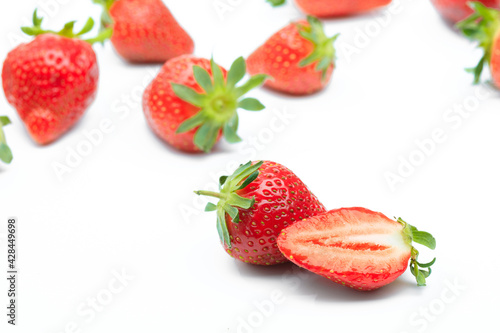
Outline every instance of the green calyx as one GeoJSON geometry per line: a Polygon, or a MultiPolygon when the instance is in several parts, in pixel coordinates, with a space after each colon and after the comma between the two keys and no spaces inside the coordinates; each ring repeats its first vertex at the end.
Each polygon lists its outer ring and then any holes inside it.
{"type": "Polygon", "coordinates": [[[12,162],[13,156],[12,152],[10,148],[7,144],[5,136],[3,129],[4,126],[11,124],[11,123],[10,119],[6,116],[0,116],[0,160],[8,164],[12,162]]]}
{"type": "Polygon", "coordinates": [[[77,21],[72,21],[65,24],[63,28],[59,31],[45,30],[41,27],[43,19],[44,18],[38,17],[37,10],[35,10],[33,14],[33,27],[22,27],[21,30],[25,33],[30,36],[36,36],[49,33],[69,38],[76,38],[81,39],[91,44],[98,42],[103,42],[107,39],[111,37],[112,31],[111,29],[107,29],[102,31],[94,38],[86,39],[80,38],[85,34],[86,34],[92,30],[94,26],[94,20],[91,18],[89,18],[83,28],[78,32],[74,32],[74,26],[77,21]]]}
{"type": "Polygon", "coordinates": [[[110,11],[111,7],[115,2],[117,0],[93,0],[93,3],[97,4],[102,6],[103,10],[101,16],[101,25],[100,30],[104,30],[110,27],[110,26],[113,22],[113,19],[111,18],[110,11]]]}
{"type": "Polygon", "coordinates": [[[456,26],[464,35],[470,39],[478,42],[480,47],[484,50],[484,53],[476,67],[465,69],[474,75],[474,84],[478,84],[485,64],[489,64],[491,60],[492,47],[500,27],[500,11],[490,8],[479,2],[471,2],[468,4],[475,12],[465,19],[459,22],[456,26]]]}
{"type": "Polygon", "coordinates": [[[309,24],[308,26],[298,24],[299,33],[302,37],[312,42],[314,46],[314,51],[299,63],[299,66],[304,67],[311,64],[316,63],[315,69],[322,72],[323,79],[325,80],[328,69],[334,62],[336,58],[336,52],[333,44],[340,34],[337,34],[331,37],[327,37],[324,30],[323,25],[320,20],[313,16],[308,16],[307,20],[309,24]]]}
{"type": "Polygon", "coordinates": [[[413,243],[417,243],[425,246],[433,250],[435,249],[436,245],[436,241],[434,237],[429,233],[424,231],[420,231],[415,227],[407,223],[403,219],[399,218],[397,220],[403,227],[403,234],[405,238],[405,242],[411,246],[410,272],[416,277],[418,286],[426,286],[426,278],[430,275],[432,271],[430,267],[435,263],[436,259],[435,257],[431,262],[427,263],[420,263],[418,260],[419,253],[417,249],[413,247],[413,243]]]}
{"type": "Polygon", "coordinates": [[[286,0],[265,0],[269,3],[274,7],[280,6],[286,3],[286,0]]]}
{"type": "Polygon", "coordinates": [[[250,111],[259,111],[265,108],[259,101],[253,98],[247,98],[241,99],[247,92],[263,84],[268,76],[261,74],[253,76],[245,83],[237,87],[237,83],[241,81],[246,73],[246,62],[241,56],[233,62],[225,80],[222,69],[211,59],[211,75],[204,69],[198,66],[193,66],[194,77],[204,92],[199,93],[189,87],[171,82],[173,90],[179,98],[201,109],[197,114],[183,122],[178,128],[176,133],[183,133],[198,127],[194,139],[195,145],[205,152],[209,152],[215,144],[221,130],[226,140],[231,143],[240,142],[241,138],[237,135],[238,121],[237,109],[241,108],[250,111]]]}
{"type": "Polygon", "coordinates": [[[219,198],[218,204],[208,203],[204,211],[217,211],[217,228],[221,242],[231,248],[231,241],[227,225],[229,223],[226,218],[226,213],[230,216],[233,223],[239,223],[239,208],[246,209],[252,208],[255,202],[255,198],[243,198],[234,192],[245,188],[257,178],[259,174],[259,169],[264,162],[261,161],[252,165],[252,161],[242,165],[230,176],[221,176],[219,182],[219,188],[220,192],[202,191],[195,191],[196,194],[219,198]]]}

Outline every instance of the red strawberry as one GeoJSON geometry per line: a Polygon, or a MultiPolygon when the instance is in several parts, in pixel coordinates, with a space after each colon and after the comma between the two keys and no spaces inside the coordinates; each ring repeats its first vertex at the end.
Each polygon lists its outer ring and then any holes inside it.
{"type": "Polygon", "coordinates": [[[307,21],[303,20],[290,24],[273,35],[248,58],[248,69],[250,74],[264,73],[269,75],[273,78],[265,83],[267,87],[290,94],[298,95],[311,94],[324,88],[330,80],[334,68],[335,52],[333,44],[338,35],[328,38],[325,34],[321,21],[309,15],[307,21]]]}
{"type": "Polygon", "coordinates": [[[286,260],[278,249],[276,242],[277,237],[282,229],[303,219],[325,212],[325,208],[296,175],[287,168],[277,163],[268,161],[261,161],[242,165],[230,176],[224,176],[220,178],[220,193],[200,191],[194,193],[215,197],[219,199],[217,206],[209,202],[205,211],[217,211],[217,227],[222,244],[228,254],[236,259],[249,263],[261,265],[272,265],[282,263],[286,260]]]}
{"type": "Polygon", "coordinates": [[[164,62],[172,58],[185,54],[192,54],[194,47],[193,40],[177,22],[169,10],[161,0],[94,0],[95,3],[101,4],[104,8],[102,19],[103,26],[113,30],[111,41],[115,49],[122,57],[131,62],[164,62]]]}
{"type": "Polygon", "coordinates": [[[379,288],[392,282],[406,270],[409,259],[411,272],[415,275],[419,286],[425,285],[425,278],[430,275],[430,267],[435,261],[425,264],[417,262],[419,253],[412,245],[412,241],[434,249],[436,240],[428,233],[420,231],[400,219],[396,222],[379,213],[362,208],[341,208],[299,222],[283,230],[279,236],[278,241],[279,248],[286,258],[300,266],[335,282],[359,290],[371,290],[379,288]],[[427,272],[418,268],[429,268],[427,272]]]}
{"type": "MultiPolygon", "coordinates": [[[[453,23],[456,23],[466,18],[474,12],[468,5],[471,0],[431,0],[431,1],[439,13],[447,20],[453,23]]],[[[500,7],[500,0],[480,0],[479,2],[483,3],[487,7],[499,9],[500,7]]]]}
{"type": "Polygon", "coordinates": [[[484,54],[475,68],[468,69],[468,71],[474,74],[474,83],[478,84],[485,64],[489,64],[493,81],[497,88],[500,88],[500,11],[495,9],[488,8],[479,2],[473,2],[469,5],[474,9],[474,13],[464,20],[458,23],[457,26],[463,33],[466,36],[472,40],[479,42],[479,46],[484,49],[484,54]]]}
{"type": "Polygon", "coordinates": [[[77,38],[91,30],[93,26],[93,20],[89,19],[83,29],[78,33],[73,32],[74,21],[69,23],[59,32],[45,30],[41,28],[42,19],[37,17],[36,10],[33,16],[34,27],[24,27],[23,31],[29,35],[36,36],[34,40],[27,44],[21,44],[9,53],[3,65],[2,75],[4,92],[9,103],[15,107],[32,138],[39,144],[47,144],[57,139],[74,125],[93,101],[95,97],[98,83],[99,73],[96,57],[91,44],[106,38],[105,33],[96,38],[84,41],[77,38]]]}
{"type": "Polygon", "coordinates": [[[236,87],[237,83],[243,78],[246,72],[246,65],[243,58],[238,58],[233,64],[228,72],[213,61],[188,55],[184,55],[170,60],[166,62],[157,76],[145,90],[143,98],[143,109],[149,125],[159,137],[176,148],[188,152],[209,152],[223,134],[227,141],[232,143],[242,141],[236,133],[238,126],[237,108],[253,111],[261,111],[264,107],[258,100],[251,98],[241,99],[247,92],[263,83],[266,75],[256,75],[240,86],[236,87]]]}
{"type": "MultiPolygon", "coordinates": [[[[334,17],[352,15],[369,11],[389,4],[392,0],[295,0],[298,7],[307,14],[319,17],[334,17]]],[[[268,0],[274,7],[285,3],[285,0],[268,0]]]]}
{"type": "Polygon", "coordinates": [[[5,136],[3,129],[3,127],[11,123],[10,119],[6,116],[0,116],[0,160],[8,164],[12,161],[13,157],[10,147],[7,144],[5,136]]]}

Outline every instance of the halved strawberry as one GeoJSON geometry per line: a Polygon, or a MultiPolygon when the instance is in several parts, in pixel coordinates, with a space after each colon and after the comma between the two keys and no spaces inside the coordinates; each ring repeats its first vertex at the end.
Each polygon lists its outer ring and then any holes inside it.
{"type": "Polygon", "coordinates": [[[380,213],[357,207],[337,209],[303,220],[283,230],[278,238],[278,244],[279,248],[286,258],[298,265],[315,273],[326,277],[337,283],[359,290],[371,290],[379,288],[392,282],[406,270],[409,259],[411,271],[416,277],[419,286],[425,286],[425,278],[429,276],[431,272],[430,267],[435,261],[425,264],[418,263],[418,252],[412,245],[412,241],[434,249],[436,244],[435,240],[430,233],[419,231],[399,218],[397,222],[380,213]],[[422,270],[421,267],[429,270],[422,270]]]}
{"type": "Polygon", "coordinates": [[[10,119],[6,116],[0,116],[0,160],[8,164],[12,161],[13,157],[10,147],[7,144],[5,136],[3,129],[3,127],[11,123],[10,119]]]}
{"type": "Polygon", "coordinates": [[[489,8],[479,2],[468,3],[474,11],[472,15],[457,24],[457,28],[461,30],[465,36],[472,40],[477,41],[484,52],[483,56],[475,68],[469,68],[467,71],[474,74],[474,84],[479,83],[484,66],[489,64],[493,81],[497,88],[500,88],[500,11],[495,9],[489,8]]]}

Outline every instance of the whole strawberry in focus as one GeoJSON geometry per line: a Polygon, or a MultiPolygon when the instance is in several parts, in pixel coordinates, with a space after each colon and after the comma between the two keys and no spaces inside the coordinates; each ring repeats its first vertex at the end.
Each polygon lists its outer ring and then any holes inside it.
{"type": "Polygon", "coordinates": [[[188,152],[209,152],[220,138],[222,134],[228,142],[233,143],[241,141],[236,132],[239,124],[237,109],[241,108],[250,111],[258,111],[265,107],[257,100],[253,98],[241,99],[247,92],[260,85],[267,79],[266,75],[257,75],[252,77],[244,84],[236,86],[246,74],[246,65],[243,58],[238,58],[232,65],[229,72],[217,65],[214,61],[189,55],[185,55],[170,60],[165,63],[157,76],[146,89],[143,96],[143,108],[148,124],[159,137],[177,149],[188,152]]]}
{"type": "Polygon", "coordinates": [[[35,10],[33,17],[34,26],[21,28],[26,34],[36,37],[32,42],[20,45],[10,52],[4,62],[2,72],[3,88],[8,102],[15,107],[33,140],[40,144],[47,144],[57,139],[72,127],[80,118],[93,101],[96,95],[99,73],[96,57],[91,45],[106,38],[106,31],[93,39],[83,40],[77,39],[92,29],[94,22],[90,18],[79,33],[73,33],[74,22],[67,23],[62,30],[58,32],[41,29],[42,19],[38,17],[35,10]]]}
{"type": "MultiPolygon", "coordinates": [[[[470,2],[470,0],[430,0],[433,4],[442,17],[451,22],[456,23],[466,18],[474,12],[468,5],[470,2]]],[[[480,0],[479,2],[483,3],[487,7],[498,9],[500,8],[500,0],[480,0]]]]}
{"type": "Polygon", "coordinates": [[[474,12],[464,20],[457,24],[457,28],[467,37],[472,40],[477,41],[479,45],[484,51],[483,55],[475,68],[466,69],[470,72],[474,74],[474,84],[479,83],[484,66],[489,65],[494,85],[500,89],[500,11],[495,9],[488,8],[480,2],[472,2],[470,5],[474,12]]]}
{"type": "Polygon", "coordinates": [[[396,221],[390,219],[380,213],[357,207],[338,209],[304,220],[284,229],[279,236],[278,241],[279,248],[286,258],[300,266],[335,282],[357,290],[371,290],[379,288],[392,282],[398,277],[405,272],[410,261],[410,271],[416,277],[418,286],[425,286],[427,277],[431,274],[430,266],[434,265],[435,259],[428,263],[421,264],[418,260],[419,252],[413,247],[412,242],[421,244],[431,249],[435,248],[436,242],[433,236],[426,232],[421,231],[400,219],[396,221]]]}
{"type": "Polygon", "coordinates": [[[0,160],[5,163],[9,164],[12,161],[13,157],[12,152],[10,148],[7,144],[4,131],[3,132],[3,127],[10,124],[11,123],[10,119],[6,116],[0,116],[0,160]]]}
{"type": "Polygon", "coordinates": [[[217,211],[217,228],[223,247],[229,255],[243,262],[261,265],[272,265],[282,263],[286,261],[285,257],[280,252],[276,243],[277,237],[282,229],[303,219],[325,212],[325,208],[309,190],[306,186],[292,171],[280,164],[268,161],[261,161],[242,165],[230,176],[224,176],[220,178],[220,192],[198,191],[194,193],[218,198],[219,202],[215,205],[211,203],[207,204],[206,211],[217,211]]]}
{"type": "Polygon", "coordinates": [[[339,35],[331,37],[326,36],[321,22],[316,18],[309,16],[307,21],[303,20],[290,24],[273,35],[247,59],[248,69],[250,74],[264,73],[272,77],[264,85],[272,89],[295,95],[302,95],[314,93],[324,88],[330,81],[334,67],[335,51],[333,44],[339,35]]]}
{"type": "Polygon", "coordinates": [[[118,54],[130,62],[163,62],[178,56],[192,53],[194,48],[193,40],[179,24],[169,10],[161,0],[94,0],[94,2],[103,5],[102,25],[113,30],[111,41],[118,54]]]}
{"type": "MultiPolygon", "coordinates": [[[[385,6],[391,3],[391,0],[295,0],[296,5],[304,12],[310,15],[321,17],[335,17],[353,15],[363,13],[381,7],[385,6]]],[[[267,0],[271,5],[276,6],[282,5],[287,1],[283,0],[267,0]]]]}

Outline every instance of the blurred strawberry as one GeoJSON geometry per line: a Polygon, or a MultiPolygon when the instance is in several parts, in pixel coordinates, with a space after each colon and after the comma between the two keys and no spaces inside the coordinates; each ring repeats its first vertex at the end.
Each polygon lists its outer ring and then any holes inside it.
{"type": "Polygon", "coordinates": [[[96,57],[91,45],[109,37],[109,31],[105,30],[95,38],[84,40],[78,38],[90,31],[95,23],[90,18],[81,31],[77,33],[73,32],[75,21],[67,23],[60,32],[41,29],[42,18],[38,18],[36,10],[33,16],[33,27],[23,27],[22,30],[27,34],[35,37],[33,41],[27,44],[21,44],[9,53],[3,65],[2,76],[4,92],[9,103],[15,107],[32,138],[39,144],[47,144],[57,139],[72,127],[80,118],[96,97],[99,73],[96,57]]]}
{"type": "Polygon", "coordinates": [[[249,73],[253,74],[262,73],[269,75],[272,79],[268,80],[264,85],[270,88],[294,95],[302,95],[314,93],[324,88],[330,80],[334,68],[335,56],[335,49],[333,45],[338,36],[327,37],[324,31],[322,23],[316,17],[308,16],[307,21],[303,20],[291,23],[271,36],[266,42],[250,55],[247,61],[249,73]]]}
{"type": "Polygon", "coordinates": [[[94,0],[94,2],[103,6],[102,25],[113,30],[111,41],[117,53],[130,62],[164,62],[172,58],[185,54],[192,54],[194,47],[193,40],[179,24],[161,0],[94,0]]]}

